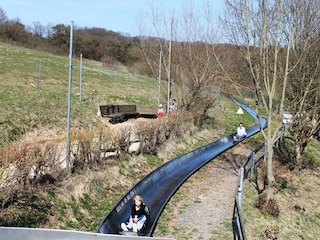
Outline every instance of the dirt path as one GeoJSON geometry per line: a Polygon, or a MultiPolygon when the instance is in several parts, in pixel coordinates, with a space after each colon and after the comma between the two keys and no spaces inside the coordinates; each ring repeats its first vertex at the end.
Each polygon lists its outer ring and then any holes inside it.
{"type": "MultiPolygon", "coordinates": [[[[239,181],[238,170],[234,168],[230,162],[216,159],[194,174],[179,190],[172,199],[173,205],[173,214],[170,223],[168,223],[170,230],[170,235],[164,236],[174,238],[180,240],[185,239],[192,240],[205,239],[203,240],[224,239],[233,239],[232,226],[232,217],[235,195],[239,181]]],[[[240,146],[230,151],[231,154],[249,154],[248,150],[240,146]]]]}

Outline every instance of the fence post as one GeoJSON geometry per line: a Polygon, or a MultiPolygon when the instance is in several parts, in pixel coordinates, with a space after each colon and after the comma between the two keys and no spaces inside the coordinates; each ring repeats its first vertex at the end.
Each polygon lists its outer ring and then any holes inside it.
{"type": "Polygon", "coordinates": [[[252,150],[251,159],[251,178],[254,174],[255,162],[255,154],[254,150],[252,150]]]}
{"type": "MultiPolygon", "coordinates": [[[[239,234],[240,225],[239,216],[239,210],[241,209],[242,201],[242,197],[243,181],[243,177],[244,169],[242,166],[240,169],[240,176],[238,190],[238,205],[239,209],[237,210],[236,217],[237,233],[239,234]]],[[[235,239],[237,240],[239,239],[238,235],[236,235],[235,239]]]]}
{"type": "Polygon", "coordinates": [[[238,189],[238,196],[239,206],[241,209],[242,201],[242,197],[243,183],[244,169],[242,166],[240,169],[240,179],[238,189]]]}

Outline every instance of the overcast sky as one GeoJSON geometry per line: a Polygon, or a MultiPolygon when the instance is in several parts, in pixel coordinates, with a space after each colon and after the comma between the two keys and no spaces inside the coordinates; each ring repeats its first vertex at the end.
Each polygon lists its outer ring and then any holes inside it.
{"type": "MultiPolygon", "coordinates": [[[[133,36],[138,35],[138,27],[137,17],[144,11],[148,11],[151,4],[167,10],[176,12],[180,10],[186,1],[189,2],[190,0],[1,0],[0,6],[5,12],[7,16],[10,20],[19,19],[21,23],[27,26],[33,26],[33,22],[39,22],[43,25],[52,24],[54,25],[62,23],[68,26],[73,20],[76,27],[99,27],[117,32],[127,33],[133,36]]],[[[209,0],[215,14],[219,14],[222,10],[224,0],[209,0]]],[[[204,1],[200,0],[191,0],[194,3],[203,5],[204,1]]]]}

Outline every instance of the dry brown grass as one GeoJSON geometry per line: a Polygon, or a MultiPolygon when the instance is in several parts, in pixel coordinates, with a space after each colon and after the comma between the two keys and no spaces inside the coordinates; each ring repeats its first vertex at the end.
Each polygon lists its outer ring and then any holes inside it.
{"type": "Polygon", "coordinates": [[[55,141],[41,140],[34,140],[32,143],[28,142],[20,142],[10,146],[0,151],[1,167],[0,203],[2,208],[0,216],[0,224],[7,226],[27,226],[31,227],[46,221],[46,217],[52,206],[45,192],[56,188],[63,177],[66,175],[59,165],[59,146],[55,141]]]}
{"type": "MultiPolygon", "coordinates": [[[[78,177],[85,173],[86,177],[91,173],[101,169],[106,165],[114,171],[108,173],[113,179],[122,179],[118,174],[125,176],[133,181],[137,181],[141,174],[147,174],[147,172],[140,172],[141,167],[132,167],[130,163],[122,168],[115,164],[115,160],[126,158],[130,145],[136,141],[140,141],[140,151],[137,153],[147,153],[156,154],[159,147],[169,138],[177,138],[189,133],[186,129],[190,129],[192,122],[191,115],[183,114],[189,117],[182,117],[177,113],[162,121],[155,119],[147,119],[143,121],[135,121],[117,126],[107,124],[102,128],[94,128],[87,130],[82,128],[72,129],[71,133],[70,156],[70,176],[66,171],[65,167],[66,147],[65,136],[52,135],[46,138],[36,133],[31,134],[22,141],[17,142],[13,145],[7,146],[1,149],[0,156],[1,169],[0,196],[0,202],[4,209],[1,219],[7,219],[12,225],[16,225],[21,220],[21,216],[11,218],[8,220],[8,213],[12,209],[16,209],[16,204],[22,201],[25,208],[30,204],[30,197],[33,195],[41,196],[38,194],[47,190],[57,191],[57,186],[64,186],[66,193],[61,192],[61,195],[70,195],[70,193],[76,191],[74,196],[79,196],[88,189],[86,189],[90,183],[84,180],[77,188],[72,187],[80,183],[71,183],[74,174],[78,177]],[[132,169],[138,169],[139,172],[134,173],[132,169]]],[[[131,161],[135,164],[145,165],[148,164],[147,162],[131,161]]],[[[128,180],[123,180],[123,186],[128,186],[128,180]]],[[[116,184],[122,185],[121,181],[116,184]]],[[[42,199],[44,203],[48,200],[42,199]]],[[[145,171],[150,171],[150,169],[145,169],[145,171]]],[[[94,178],[88,178],[94,181],[94,178]]]]}

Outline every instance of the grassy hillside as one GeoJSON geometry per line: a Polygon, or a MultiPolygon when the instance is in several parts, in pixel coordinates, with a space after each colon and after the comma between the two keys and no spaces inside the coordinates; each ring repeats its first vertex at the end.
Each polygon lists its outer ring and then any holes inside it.
{"type": "MultiPolygon", "coordinates": [[[[4,139],[1,143],[15,139],[21,134],[36,128],[42,127],[53,128],[62,128],[66,127],[67,111],[68,83],[69,71],[69,61],[68,57],[62,57],[18,47],[2,43],[0,43],[0,102],[1,106],[0,119],[0,139],[4,139]]],[[[138,75],[130,74],[124,69],[114,69],[103,67],[100,62],[83,60],[82,75],[82,102],[80,102],[79,85],[79,59],[73,59],[72,84],[72,114],[71,118],[73,127],[87,127],[95,123],[93,119],[97,112],[99,105],[108,104],[130,104],[157,106],[158,93],[158,81],[138,75]]]]}
{"type": "MultiPolygon", "coordinates": [[[[193,133],[192,140],[180,139],[170,143],[174,149],[164,151],[164,157],[159,157],[151,155],[138,156],[123,156],[119,158],[112,158],[105,162],[106,166],[101,166],[100,170],[81,170],[69,176],[59,172],[59,176],[55,176],[58,181],[54,186],[47,186],[41,187],[31,185],[25,189],[23,182],[18,189],[20,201],[25,202],[22,206],[14,201],[16,195],[14,191],[4,195],[0,194],[0,200],[8,205],[2,212],[0,225],[31,226],[53,227],[94,231],[106,213],[126,190],[139,179],[156,167],[176,156],[212,141],[218,138],[219,134],[197,134],[201,129],[194,130],[191,128],[183,133],[193,133]],[[143,171],[135,172],[135,165],[139,170],[141,165],[145,166],[143,171]],[[44,215],[43,208],[50,215],[49,219],[44,215]],[[33,208],[28,208],[25,204],[32,204],[33,208]]],[[[6,148],[5,143],[10,143],[10,150],[4,149],[2,157],[13,153],[22,175],[28,174],[30,167],[40,163],[46,155],[42,155],[43,150],[49,151],[65,140],[58,137],[66,131],[68,86],[68,57],[62,57],[0,43],[0,72],[1,80],[0,95],[1,109],[0,130],[2,148],[6,148]],[[54,142],[38,141],[43,138],[58,139],[54,142]],[[18,139],[24,139],[32,131],[26,144],[18,139]],[[24,166],[19,167],[22,161],[24,166]],[[40,61],[42,65],[40,72],[40,61]]],[[[102,104],[131,104],[157,106],[158,84],[157,80],[131,74],[124,69],[112,69],[102,66],[99,62],[83,60],[83,75],[82,97],[84,101],[80,102],[79,89],[79,60],[74,59],[73,66],[72,102],[71,129],[83,129],[82,137],[85,143],[92,141],[91,129],[100,128],[108,129],[105,119],[97,116],[98,106],[102,104]]],[[[236,115],[237,106],[229,100],[225,100],[223,106],[212,111],[213,118],[206,121],[212,130],[221,134],[235,131],[237,125],[240,120],[249,126],[254,121],[246,115],[242,116],[236,115]]],[[[6,173],[6,167],[10,162],[2,160],[2,167],[0,173],[3,177],[6,173]]],[[[162,86],[162,91],[167,90],[165,81],[162,86]]],[[[177,126],[183,125],[179,118],[177,126]]]]}
{"type": "MultiPolygon", "coordinates": [[[[159,147],[160,154],[125,155],[117,158],[110,158],[101,168],[84,170],[68,175],[60,175],[60,181],[53,186],[44,185],[41,189],[25,189],[26,196],[31,194],[31,198],[23,198],[9,206],[3,206],[0,225],[6,225],[6,221],[18,226],[41,227],[94,231],[106,214],[128,188],[149,172],[166,161],[235,131],[237,124],[243,121],[246,127],[254,122],[248,115],[236,115],[238,106],[228,99],[223,98],[221,106],[211,109],[210,116],[207,120],[207,129],[191,128],[185,131],[186,135],[170,139],[167,144],[159,147]]],[[[65,132],[67,123],[68,71],[69,58],[49,54],[0,43],[0,148],[9,143],[19,147],[19,141],[13,142],[31,131],[40,134],[59,134],[65,132]],[[40,61],[42,65],[40,82],[40,61]]],[[[259,239],[268,230],[279,231],[273,236],[282,236],[278,239],[316,239],[319,234],[319,207],[316,198],[319,194],[319,172],[307,170],[291,173],[286,166],[276,166],[277,181],[280,185],[276,198],[281,205],[281,216],[277,219],[263,214],[254,207],[257,195],[253,182],[246,182],[244,191],[243,208],[246,228],[251,239],[259,239]]],[[[123,68],[113,69],[103,66],[99,62],[83,60],[82,78],[82,103],[79,94],[79,59],[74,59],[73,67],[71,127],[75,129],[81,128],[87,132],[96,127],[106,126],[106,121],[97,115],[98,106],[106,104],[131,104],[156,106],[158,95],[158,80],[131,74],[123,68]]],[[[159,224],[160,234],[164,237],[176,236],[175,232],[167,232],[167,225],[173,217],[164,213],[161,217],[159,224]]],[[[308,156],[319,159],[319,142],[313,141],[307,150],[308,156]]],[[[260,134],[243,142],[246,148],[251,149],[261,143],[262,138],[260,134]]],[[[162,90],[166,91],[166,83],[162,82],[162,90]]],[[[0,200],[10,201],[0,194],[0,200]]],[[[12,196],[18,198],[23,194],[12,196]]],[[[318,159],[315,166],[319,166],[318,159]]],[[[177,126],[182,122],[177,121],[177,126]]],[[[186,207],[182,205],[180,210],[186,207]]],[[[2,168],[0,174],[4,173],[2,168]]]]}

